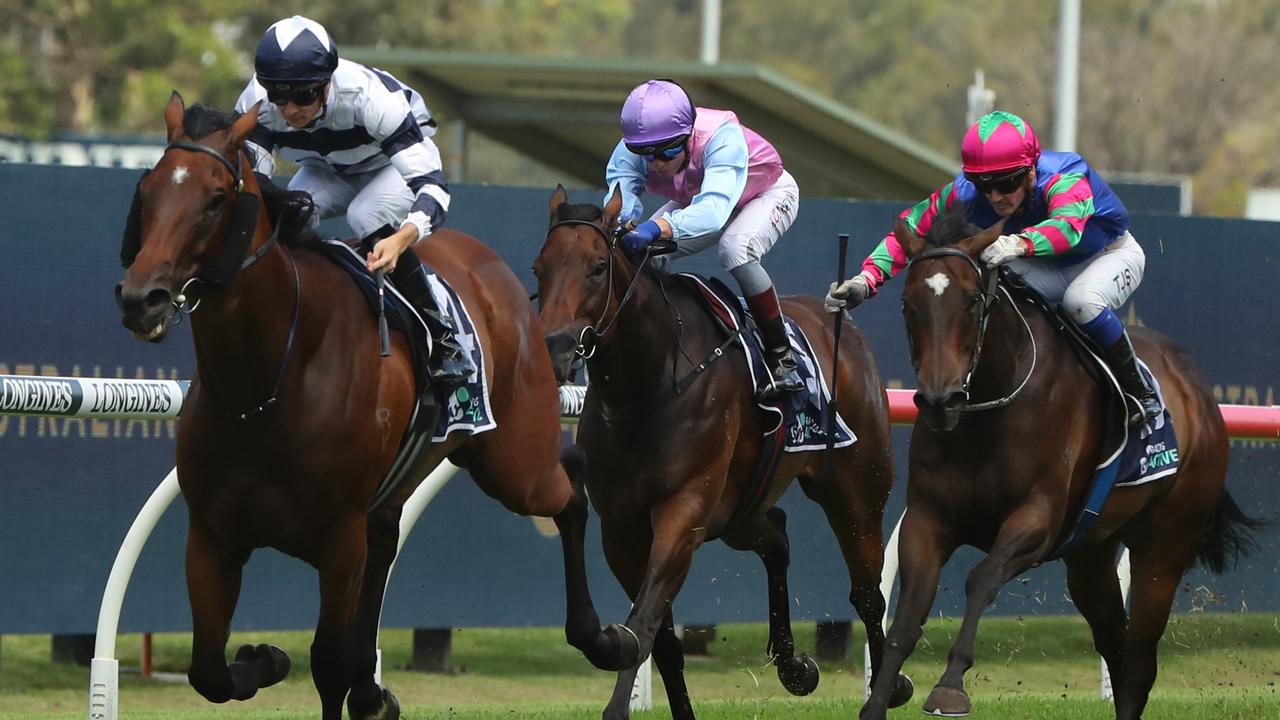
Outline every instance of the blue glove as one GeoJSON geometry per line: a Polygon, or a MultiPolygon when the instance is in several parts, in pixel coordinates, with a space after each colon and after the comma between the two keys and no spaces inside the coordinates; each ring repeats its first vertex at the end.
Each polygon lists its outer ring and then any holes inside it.
{"type": "Polygon", "coordinates": [[[641,224],[623,236],[620,241],[624,252],[630,255],[640,255],[644,253],[648,245],[661,236],[661,227],[655,222],[650,220],[641,224]]]}

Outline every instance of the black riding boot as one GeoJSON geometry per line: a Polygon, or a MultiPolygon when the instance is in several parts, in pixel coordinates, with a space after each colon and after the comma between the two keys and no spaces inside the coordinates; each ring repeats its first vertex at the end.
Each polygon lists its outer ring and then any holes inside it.
{"type": "Polygon", "coordinates": [[[1115,343],[1103,350],[1103,358],[1117,378],[1123,391],[1137,400],[1138,408],[1130,407],[1128,421],[1130,426],[1138,426],[1159,416],[1162,410],[1157,394],[1137,365],[1135,353],[1127,333],[1122,333],[1115,343]]]}
{"type": "Polygon", "coordinates": [[[775,399],[782,393],[797,392],[804,389],[804,384],[797,371],[797,365],[791,352],[782,316],[778,315],[768,320],[757,323],[764,345],[764,355],[773,382],[771,386],[763,389],[761,393],[762,398],[768,400],[775,399]]]}
{"type": "Polygon", "coordinates": [[[414,251],[410,248],[402,253],[391,276],[392,283],[419,311],[426,322],[433,341],[433,350],[429,361],[430,373],[433,381],[446,385],[460,385],[476,371],[476,367],[454,337],[454,329],[447,316],[440,312],[430,289],[425,269],[414,251]]]}

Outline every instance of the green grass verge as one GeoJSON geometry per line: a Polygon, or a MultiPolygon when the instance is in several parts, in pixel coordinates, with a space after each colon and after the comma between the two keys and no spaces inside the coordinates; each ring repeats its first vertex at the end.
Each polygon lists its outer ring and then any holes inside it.
{"type": "MultiPolygon", "coordinates": [[[[401,700],[405,718],[486,720],[598,718],[612,691],[614,675],[595,670],[564,641],[560,629],[459,629],[453,635],[454,674],[428,675],[403,670],[411,655],[411,632],[393,629],[383,633],[384,679],[401,700]]],[[[1149,720],[1256,720],[1280,717],[1280,621],[1276,615],[1191,613],[1172,617],[1161,648],[1160,675],[1145,717],[1149,720]]],[[[1099,666],[1084,622],[1079,617],[990,618],[980,627],[977,662],[966,678],[978,720],[1109,718],[1110,706],[1098,699],[1099,666]]],[[[710,656],[689,656],[685,673],[698,715],[702,720],[785,718],[850,720],[862,702],[861,639],[848,662],[822,662],[822,682],[812,697],[792,698],[782,689],[763,652],[768,629],[762,624],[722,624],[710,656]]],[[[121,674],[121,718],[281,720],[318,717],[319,704],[309,678],[309,633],[236,633],[229,646],[245,642],[272,642],[288,650],[295,665],[290,678],[247,702],[210,706],[185,684],[143,679],[128,671],[121,674]]],[[[62,720],[87,716],[87,669],[50,663],[49,636],[7,636],[0,640],[0,720],[62,720]]],[[[917,683],[917,696],[894,717],[919,717],[920,704],[942,669],[959,621],[948,618],[929,622],[922,643],[905,668],[917,683]]],[[[154,660],[158,671],[185,673],[190,640],[186,634],[155,635],[154,660]]],[[[118,646],[122,667],[138,665],[138,635],[125,635],[118,646]]],[[[635,714],[638,719],[668,717],[660,681],[655,672],[655,712],[635,714]]],[[[798,647],[813,648],[813,623],[796,625],[798,647]]]]}

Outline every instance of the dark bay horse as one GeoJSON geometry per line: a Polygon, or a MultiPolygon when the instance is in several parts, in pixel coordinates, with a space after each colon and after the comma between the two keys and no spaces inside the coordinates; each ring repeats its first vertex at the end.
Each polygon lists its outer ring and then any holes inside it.
{"type": "MultiPolygon", "coordinates": [[[[1001,224],[977,234],[958,213],[939,219],[926,240],[915,236],[900,218],[894,232],[910,260],[901,299],[918,385],[916,403],[920,411],[911,437],[906,512],[899,539],[901,591],[880,675],[860,715],[861,720],[885,719],[892,688],[886,681],[913,651],[934,600],[941,568],[959,545],[972,545],[987,553],[967,577],[965,614],[943,674],[923,706],[926,713],[958,718],[971,710],[962,677],[972,665],[978,620],[1004,583],[1041,562],[1070,527],[1082,505],[1101,452],[1102,389],[1039,309],[1000,290],[978,260],[981,251],[1000,236],[1001,224]]],[[[1133,342],[1160,382],[1177,434],[1181,463],[1177,473],[1139,486],[1115,488],[1092,530],[1064,556],[1070,595],[1091,628],[1095,648],[1106,662],[1113,685],[1117,720],[1140,719],[1156,676],[1156,652],[1183,574],[1197,559],[1217,572],[1252,544],[1248,531],[1259,525],[1245,516],[1224,489],[1228,443],[1223,420],[1209,388],[1187,353],[1156,332],[1131,327],[1133,342]],[[1131,551],[1132,583],[1128,616],[1117,577],[1116,558],[1122,542],[1131,551]]]]}
{"type": "MultiPolygon", "coordinates": [[[[804,493],[822,507],[839,544],[851,582],[850,600],[865,626],[875,668],[879,665],[883,644],[881,621],[885,604],[878,587],[883,555],[882,516],[892,480],[887,398],[864,337],[850,324],[841,335],[838,411],[857,435],[857,443],[831,452],[786,453],[759,505],[750,505],[750,478],[768,426],[756,403],[746,365],[735,357],[715,364],[679,394],[673,386],[727,339],[692,288],[660,272],[638,270],[617,246],[612,233],[622,201],[617,192],[602,208],[568,204],[564,187],[557,187],[550,201],[550,230],[534,266],[547,342],[559,378],[566,378],[586,328],[595,334],[594,352],[586,351],[590,381],[577,438],[586,455],[588,497],[600,516],[605,556],[612,571],[634,604],[624,624],[580,626],[569,639],[598,668],[620,672],[604,718],[627,718],[630,691],[640,662],[651,652],[666,687],[673,718],[684,720],[695,717],[683,675],[683,650],[673,628],[672,606],[701,544],[718,538],[734,549],[752,551],[762,559],[767,575],[770,630],[768,650],[784,688],[795,694],[811,693],[818,681],[817,665],[805,654],[796,655],[790,624],[788,584],[789,547],[783,511],[775,503],[797,476],[804,493]]],[[[814,297],[784,298],[783,311],[798,322],[814,346],[827,379],[832,377],[833,333],[821,302],[814,297]]],[[[909,679],[892,678],[896,703],[910,698],[909,679]]]]}
{"type": "MultiPolygon", "coordinates": [[[[170,146],[139,185],[138,248],[115,292],[125,326],[141,339],[159,342],[179,311],[189,311],[198,363],[178,430],[177,470],[189,514],[186,571],[194,628],[189,680],[210,701],[244,700],[288,674],[289,658],[277,648],[243,646],[228,666],[225,647],[245,564],[254,548],[273,547],[315,566],[320,578],[320,611],[311,652],[312,673],[326,720],[339,720],[345,698],[352,719],[399,717],[398,701],[374,682],[376,634],[388,568],[396,553],[400,510],[413,488],[410,482],[370,513],[371,502],[394,457],[415,400],[415,383],[405,336],[393,332],[391,357],[379,358],[377,320],[345,271],[315,251],[277,241],[242,143],[258,122],[256,108],[239,117],[195,106],[188,111],[175,92],[164,111],[170,146]],[[225,273],[219,285],[207,282],[220,266],[225,273]]],[[[564,543],[566,567],[586,578],[581,553],[587,512],[560,461],[561,430],[556,383],[534,310],[520,282],[496,254],[472,237],[442,229],[420,245],[420,254],[466,300],[483,347],[497,429],[474,435],[455,434],[424,452],[413,478],[419,479],[446,458],[468,470],[481,489],[515,513],[554,517],[564,543]]]]}

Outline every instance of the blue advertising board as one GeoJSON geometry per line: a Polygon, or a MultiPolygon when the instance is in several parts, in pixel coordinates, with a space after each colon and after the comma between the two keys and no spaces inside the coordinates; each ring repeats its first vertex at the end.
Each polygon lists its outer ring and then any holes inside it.
{"type": "MultiPolygon", "coordinates": [[[[119,543],[146,497],[173,466],[175,421],[0,417],[0,633],[93,632],[102,591],[119,543]]],[[[0,165],[0,196],[6,199],[0,230],[0,373],[187,380],[195,368],[188,326],[180,324],[162,345],[138,342],[121,326],[112,291],[120,277],[119,240],[138,170],[0,165]]],[[[1147,251],[1147,279],[1122,316],[1170,334],[1195,356],[1221,402],[1274,405],[1280,381],[1274,288],[1280,269],[1280,224],[1152,213],[1136,216],[1133,230],[1147,251]]],[[[551,522],[515,516],[486,496],[460,472],[433,501],[410,536],[390,582],[383,622],[390,627],[557,625],[563,621],[564,590],[559,547],[551,522]]],[[[797,223],[765,261],[781,292],[822,295],[835,275],[836,233],[851,233],[850,268],[879,241],[899,207],[891,203],[804,199],[797,223]]],[[[550,189],[456,186],[449,224],[492,245],[532,291],[529,268],[544,239],[550,189]]],[[[795,619],[851,619],[847,576],[822,512],[795,487],[782,500],[792,541],[791,586],[795,619]]],[[[689,623],[766,619],[765,576],[756,557],[713,543],[700,550],[676,606],[677,621],[689,623]]],[[[161,631],[190,628],[183,576],[185,512],[180,500],[162,520],[142,556],[124,605],[121,629],[161,631]]],[[[257,552],[248,565],[234,628],[310,628],[319,609],[314,571],[299,562],[270,550],[257,552]]],[[[1280,610],[1280,532],[1260,537],[1263,549],[1223,578],[1192,573],[1177,608],[1280,610]]],[[[1275,442],[1234,441],[1228,486],[1247,513],[1275,515],[1280,505],[1280,449],[1275,442]]],[[[898,305],[897,284],[857,311],[855,321],[868,337],[883,378],[892,387],[914,387],[898,305]]],[[[1001,592],[996,613],[1071,613],[1060,563],[1033,571],[1001,592]]],[[[588,538],[589,577],[603,618],[621,619],[629,606],[599,551],[599,529],[594,520],[588,538]]],[[[958,552],[943,576],[935,611],[956,614],[962,604],[964,575],[980,556],[975,552],[958,552]]],[[[896,481],[885,524],[886,536],[903,507],[908,428],[894,429],[896,481]]],[[[720,275],[715,252],[682,261],[684,268],[720,275]]],[[[573,190],[574,201],[599,201],[599,190],[573,190]]],[[[325,230],[345,235],[341,221],[327,221],[325,230]]]]}

